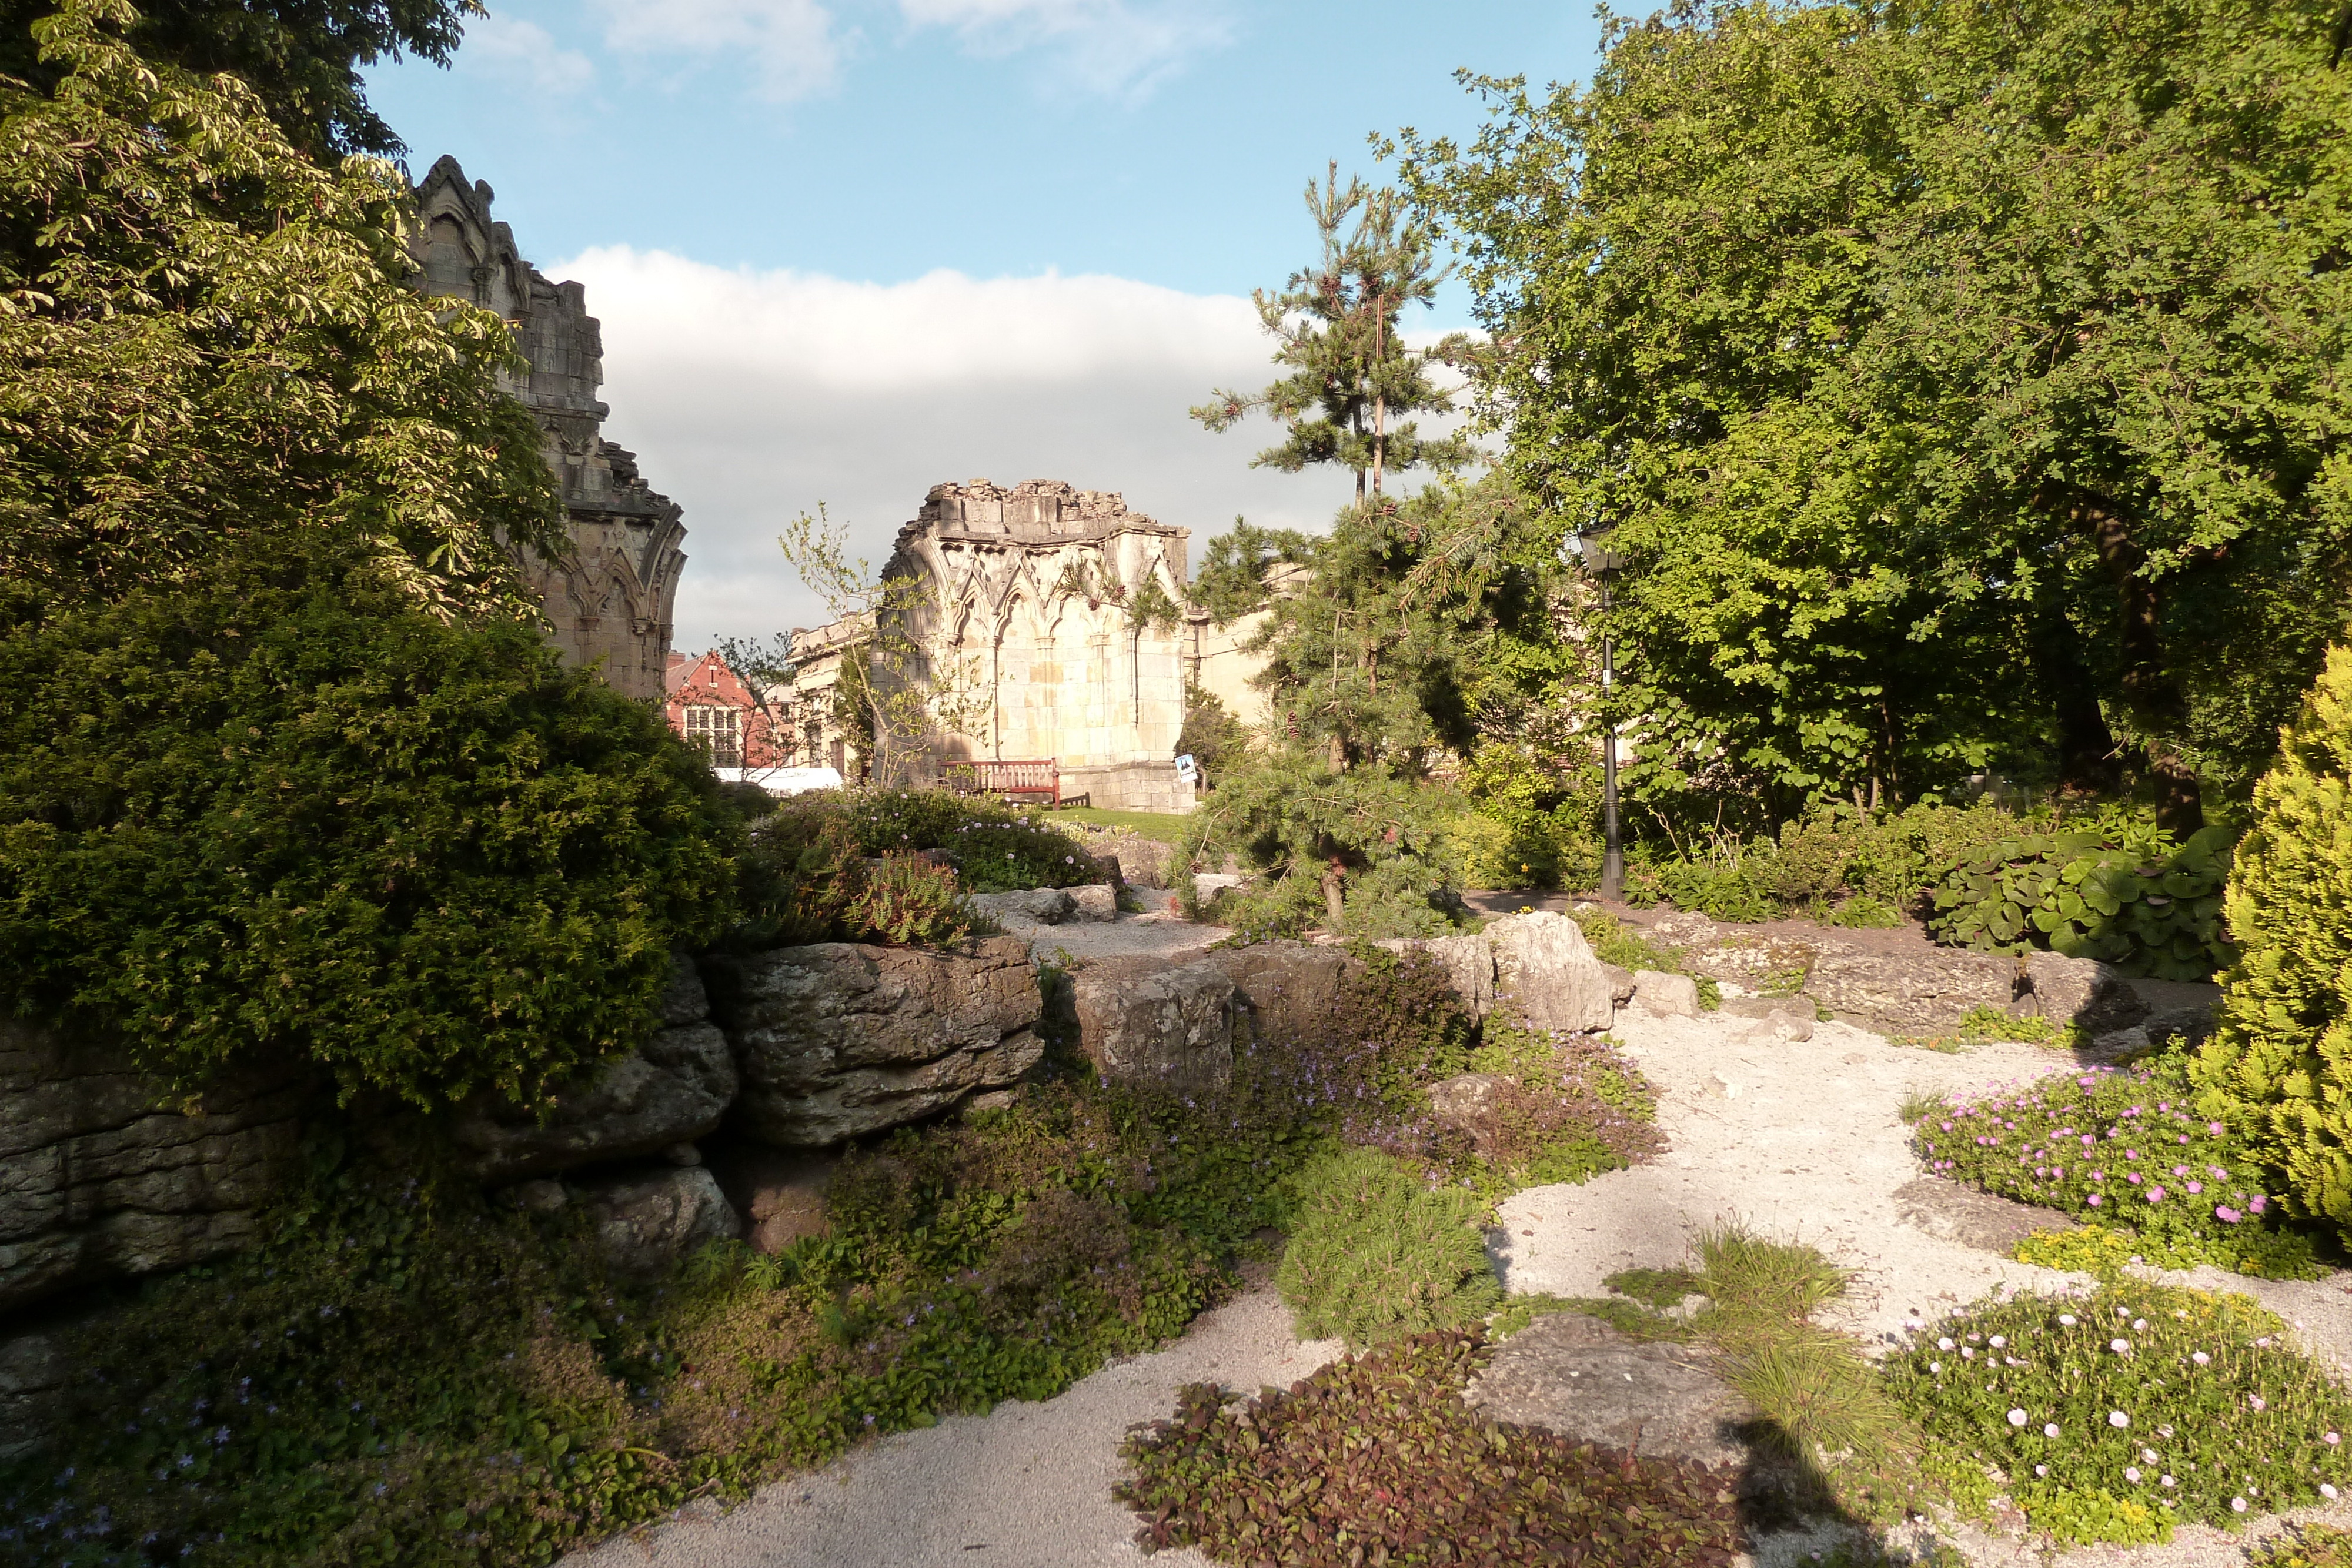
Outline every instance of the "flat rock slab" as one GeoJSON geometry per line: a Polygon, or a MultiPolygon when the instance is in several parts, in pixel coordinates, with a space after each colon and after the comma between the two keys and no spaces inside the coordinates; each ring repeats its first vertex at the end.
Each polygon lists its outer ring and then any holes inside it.
{"type": "Polygon", "coordinates": [[[1923,1176],[1907,1182],[1893,1193],[1898,1221],[1933,1236],[2005,1257],[2011,1255],[2019,1243],[2038,1231],[2076,1229],[2075,1221],[2063,1211],[2019,1203],[1936,1176],[1923,1176]]]}
{"type": "Polygon", "coordinates": [[[1737,1432],[1756,1413],[1710,1370],[1704,1354],[1685,1344],[1639,1342],[1583,1313],[1565,1312],[1541,1317],[1501,1344],[1465,1396],[1471,1405],[1499,1419],[1542,1428],[1576,1440],[1598,1442],[1651,1456],[1685,1458],[1716,1467],[1741,1464],[1748,1455],[1737,1432]]]}

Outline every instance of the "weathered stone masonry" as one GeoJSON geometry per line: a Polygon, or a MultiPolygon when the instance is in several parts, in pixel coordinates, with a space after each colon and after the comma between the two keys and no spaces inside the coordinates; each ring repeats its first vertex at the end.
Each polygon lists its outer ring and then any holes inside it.
{"type": "Polygon", "coordinates": [[[531,365],[527,380],[505,384],[535,414],[543,433],[546,459],[562,482],[573,549],[569,560],[526,559],[526,575],[543,601],[556,646],[570,664],[601,663],[605,680],[626,696],[658,700],[672,635],[674,601],[684,558],[681,508],[644,482],[633,454],[600,435],[609,408],[595,395],[602,380],[600,325],[585,309],[583,285],[550,282],[521,257],[509,225],[492,220],[490,185],[468,182],[455,158],[443,156],[417,188],[418,227],[411,241],[425,293],[465,300],[499,313],[515,328],[517,347],[531,365]]]}

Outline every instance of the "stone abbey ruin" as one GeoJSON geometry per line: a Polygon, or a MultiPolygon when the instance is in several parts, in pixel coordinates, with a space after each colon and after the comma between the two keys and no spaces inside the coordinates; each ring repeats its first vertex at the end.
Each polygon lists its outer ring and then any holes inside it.
{"type": "Polygon", "coordinates": [[[567,561],[530,559],[525,570],[544,604],[554,643],[569,663],[601,662],[606,681],[632,698],[658,698],[672,635],[674,601],[684,557],[681,507],[646,485],[631,453],[600,434],[610,409],[598,399],[603,353],[599,322],[586,312],[583,285],[550,282],[521,256],[509,226],[491,217],[492,187],[469,182],[455,158],[444,155],[417,187],[418,226],[411,241],[424,287],[431,295],[459,298],[496,312],[512,324],[530,376],[507,386],[535,415],[544,434],[544,455],[562,483],[574,552],[567,561]]]}

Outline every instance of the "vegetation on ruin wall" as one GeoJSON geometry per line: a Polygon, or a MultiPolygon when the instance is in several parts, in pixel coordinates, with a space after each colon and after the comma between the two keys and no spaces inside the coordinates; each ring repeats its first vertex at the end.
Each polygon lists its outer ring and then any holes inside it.
{"type": "MultiPolygon", "coordinates": [[[[1243,1057],[1229,1090],[1181,1099],[1106,1087],[1074,1060],[1010,1109],[885,1137],[850,1154],[825,1195],[831,1230],[765,1258],[727,1243],[653,1286],[603,1278],[576,1210],[534,1218],[493,1206],[467,1183],[432,1176],[428,1150],[313,1143],[313,1180],[276,1215],[268,1244],[249,1257],[146,1284],[123,1311],[84,1331],[70,1354],[106,1375],[78,1385],[55,1443],[0,1474],[0,1563],[501,1563],[541,1562],[701,1495],[740,1496],[766,1479],[824,1460],[864,1438],[1013,1397],[1045,1398],[1117,1354],[1150,1347],[1227,1290],[1262,1228],[1291,1224],[1297,1202],[1285,1178],[1342,1141],[1382,1138],[1430,1182],[1489,1179],[1467,1139],[1428,1124],[1423,1088],[1470,1045],[1436,966],[1382,954],[1342,994],[1330,1044],[1275,1041],[1243,1057]]],[[[1547,1135],[1604,1145],[1647,1102],[1637,1093],[1581,1125],[1556,1115],[1547,1135]]]]}
{"type": "Polygon", "coordinates": [[[1557,529],[1611,523],[1629,564],[1607,616],[1622,661],[1615,712],[1646,731],[1628,782],[1643,798],[1705,796],[1773,821],[1820,798],[1903,803],[1988,766],[2031,781],[2112,789],[2116,740],[2170,829],[2198,827],[2201,797],[2242,802],[2342,619],[2352,560],[2352,384],[2343,374],[2352,274],[2335,263],[2352,192],[2334,154],[2352,123],[2352,78],[2335,67],[2341,7],[2327,0],[1698,8],[1612,22],[1592,81],[1533,92],[1520,80],[1475,81],[1494,117],[1468,145],[1404,135],[1404,181],[1465,246],[1466,276],[1497,349],[1474,366],[1484,409],[1509,439],[1509,470],[1557,529]]]}

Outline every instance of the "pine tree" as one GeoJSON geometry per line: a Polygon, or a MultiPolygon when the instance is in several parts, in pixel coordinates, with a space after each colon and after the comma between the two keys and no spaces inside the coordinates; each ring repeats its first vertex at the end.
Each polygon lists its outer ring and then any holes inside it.
{"type": "Polygon", "coordinates": [[[1338,463],[1356,472],[1358,499],[1381,492],[1384,474],[1424,465],[1450,472],[1472,459],[1473,447],[1460,435],[1423,439],[1408,415],[1451,412],[1453,395],[1430,379],[1432,365],[1452,362],[1467,343],[1463,334],[1450,335],[1427,351],[1407,349],[1399,322],[1407,304],[1431,305],[1446,272],[1433,263],[1433,230],[1412,214],[1397,193],[1368,187],[1359,177],[1339,187],[1335,161],[1320,186],[1309,182],[1305,201],[1320,235],[1321,255],[1316,266],[1293,274],[1282,293],[1253,292],[1265,329],[1281,341],[1273,358],[1293,372],[1253,395],[1220,388],[1211,402],[1189,411],[1212,432],[1221,434],[1254,411],[1263,410],[1288,428],[1288,440],[1258,454],[1252,464],[1295,473],[1315,463],[1338,463]]]}

